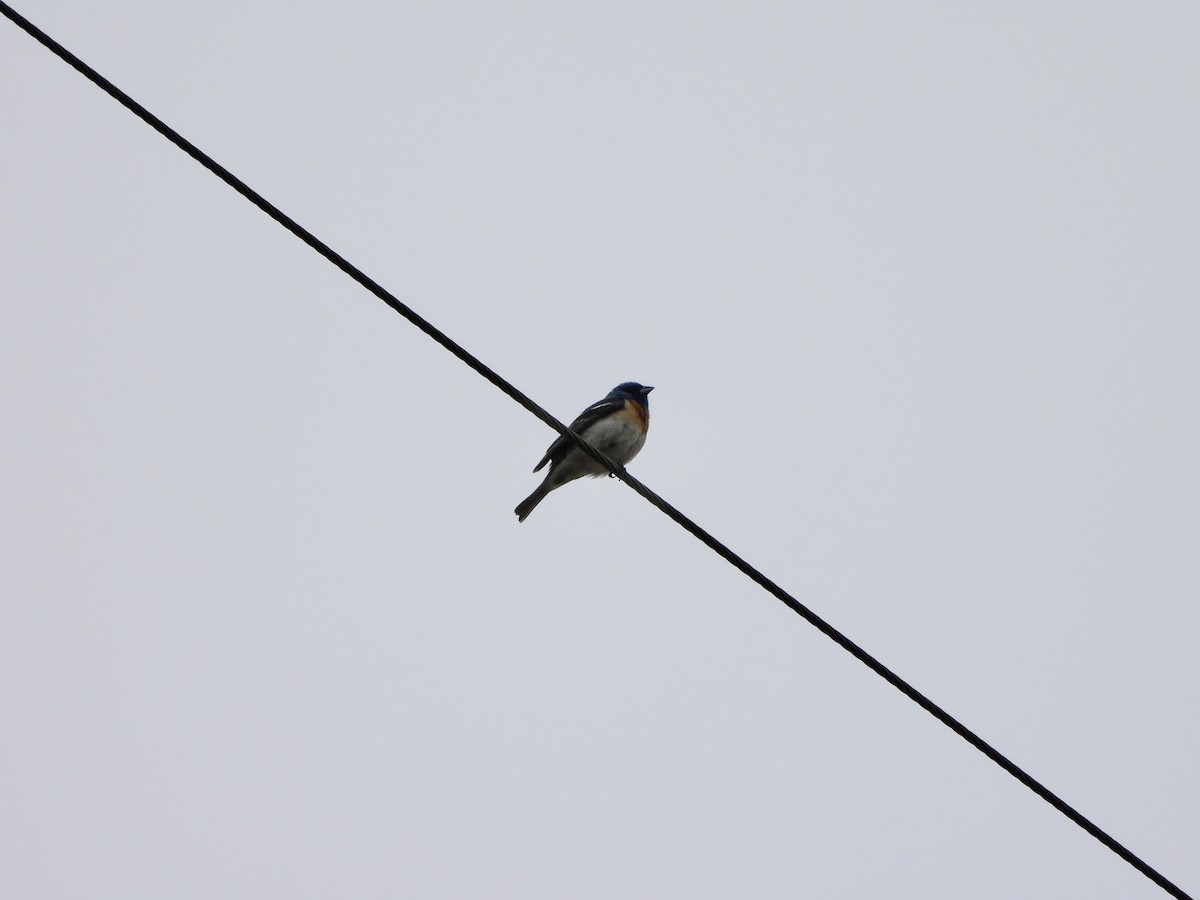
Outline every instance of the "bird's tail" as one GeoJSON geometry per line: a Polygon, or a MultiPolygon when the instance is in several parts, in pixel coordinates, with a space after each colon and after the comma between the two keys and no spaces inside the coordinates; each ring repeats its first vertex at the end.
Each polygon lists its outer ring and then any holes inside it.
{"type": "Polygon", "coordinates": [[[546,480],[516,507],[514,511],[518,518],[519,522],[523,522],[533,510],[552,489],[546,480]]]}

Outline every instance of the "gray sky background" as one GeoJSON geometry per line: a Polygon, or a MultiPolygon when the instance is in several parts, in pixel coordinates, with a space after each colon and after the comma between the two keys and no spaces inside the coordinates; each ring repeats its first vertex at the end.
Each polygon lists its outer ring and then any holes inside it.
{"type": "MultiPolygon", "coordinates": [[[[651,436],[633,472],[1187,890],[1200,891],[1200,606],[1200,303],[1200,7],[1193,3],[313,3],[36,0],[20,10],[559,416],[567,419],[626,378],[653,384],[651,436]]],[[[520,527],[512,514],[552,433],[5,21],[0,24],[0,266],[3,270],[0,675],[0,894],[7,897],[523,897],[1154,898],[1158,889],[614,480],[576,483],[554,494],[520,527]]]]}

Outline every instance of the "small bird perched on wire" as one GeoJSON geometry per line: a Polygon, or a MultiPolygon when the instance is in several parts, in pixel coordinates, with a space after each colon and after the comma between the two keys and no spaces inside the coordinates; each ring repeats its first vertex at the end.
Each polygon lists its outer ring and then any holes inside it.
{"type": "MultiPolygon", "coordinates": [[[[648,395],[654,388],[633,382],[625,382],[613,389],[604,399],[589,406],[571,424],[570,429],[618,465],[624,466],[634,458],[644,445],[649,424],[648,395]]],[[[608,474],[608,470],[564,434],[554,441],[533,471],[537,472],[549,462],[550,468],[541,485],[514,509],[519,521],[523,521],[546,495],[565,484],[581,477],[608,474]]]]}

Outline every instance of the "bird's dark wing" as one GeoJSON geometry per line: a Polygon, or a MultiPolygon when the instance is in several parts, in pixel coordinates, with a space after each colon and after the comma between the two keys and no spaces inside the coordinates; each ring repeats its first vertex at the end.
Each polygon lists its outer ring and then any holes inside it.
{"type": "MultiPolygon", "coordinates": [[[[626,401],[622,398],[606,398],[586,408],[570,425],[571,430],[580,435],[598,421],[624,408],[626,401]]],[[[548,463],[558,463],[575,445],[575,441],[561,434],[551,445],[542,459],[532,471],[537,472],[548,463]]]]}

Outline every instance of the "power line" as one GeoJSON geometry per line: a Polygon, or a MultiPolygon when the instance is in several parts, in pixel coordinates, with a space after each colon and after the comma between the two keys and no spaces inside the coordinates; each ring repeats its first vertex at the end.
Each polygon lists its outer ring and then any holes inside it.
{"type": "Polygon", "coordinates": [[[0,0],[0,11],[11,21],[173,143],[230,187],[391,308],[551,428],[570,439],[608,468],[610,472],[742,573],[775,597],[1089,834],[1169,894],[1181,900],[1192,900],[1188,895],[935,703],[740,557],[689,518],[583,440],[500,375],[405,304],[169,126],[7,4],[0,0]]]}

